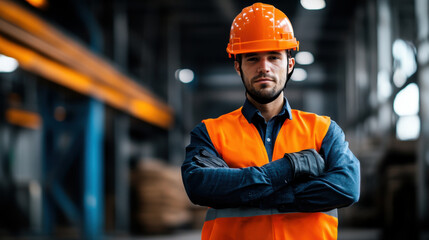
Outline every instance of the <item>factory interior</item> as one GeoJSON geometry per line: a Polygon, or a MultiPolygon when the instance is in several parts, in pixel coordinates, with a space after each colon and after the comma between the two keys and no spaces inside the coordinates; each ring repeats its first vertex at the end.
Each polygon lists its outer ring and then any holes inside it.
{"type": "MultiPolygon", "coordinates": [[[[226,50],[232,21],[241,10],[256,1],[218,0],[0,0],[0,165],[0,239],[123,239],[194,240],[199,239],[207,208],[192,204],[186,194],[182,181],[180,167],[185,158],[185,147],[190,143],[190,131],[204,119],[214,118],[239,108],[245,101],[244,87],[226,50]]],[[[429,1],[425,0],[290,0],[286,1],[265,1],[284,12],[292,23],[295,36],[300,43],[299,50],[293,52],[296,62],[295,70],[284,92],[292,108],[331,117],[343,129],[350,148],[360,162],[361,176],[360,200],[351,206],[339,209],[338,239],[351,240],[382,239],[429,240],[429,1]]]]}

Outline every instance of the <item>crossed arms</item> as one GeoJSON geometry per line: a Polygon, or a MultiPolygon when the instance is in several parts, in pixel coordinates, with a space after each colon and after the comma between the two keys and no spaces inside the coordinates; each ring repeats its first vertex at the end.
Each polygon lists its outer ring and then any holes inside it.
{"type": "Polygon", "coordinates": [[[191,143],[186,149],[186,158],[182,166],[182,176],[185,188],[190,199],[195,204],[217,208],[250,207],[257,207],[263,209],[275,208],[281,211],[290,212],[314,212],[349,206],[358,200],[360,188],[360,175],[359,162],[349,149],[342,129],[332,120],[330,126],[321,146],[320,155],[324,160],[325,167],[323,172],[317,176],[309,175],[305,177],[295,178],[294,168],[290,161],[285,157],[259,167],[234,168],[201,166],[196,159],[201,156],[203,150],[218,157],[219,156],[211,141],[204,124],[198,125],[191,133],[191,143]]]}

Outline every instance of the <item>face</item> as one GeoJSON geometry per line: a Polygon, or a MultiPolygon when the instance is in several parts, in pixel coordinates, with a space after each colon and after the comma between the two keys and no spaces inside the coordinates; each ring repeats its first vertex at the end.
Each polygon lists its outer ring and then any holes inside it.
{"type": "Polygon", "coordinates": [[[291,71],[295,62],[293,58],[288,58],[285,51],[281,51],[259,52],[242,54],[241,66],[236,60],[235,64],[235,68],[242,79],[247,92],[248,96],[259,103],[264,104],[268,103],[276,99],[280,96],[282,97],[283,90],[285,86],[287,78],[287,73],[291,71]]]}

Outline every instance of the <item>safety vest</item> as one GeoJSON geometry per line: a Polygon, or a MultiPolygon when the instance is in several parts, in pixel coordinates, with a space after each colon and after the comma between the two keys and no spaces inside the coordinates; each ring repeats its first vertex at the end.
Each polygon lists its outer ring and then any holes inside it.
{"type": "MultiPolygon", "coordinates": [[[[217,209],[209,208],[202,232],[202,240],[224,240],[228,239],[247,240],[282,240],[297,239],[302,240],[337,239],[338,218],[336,209],[328,212],[304,213],[298,212],[288,213],[280,212],[276,209],[240,208],[217,209]]],[[[268,156],[263,142],[256,127],[243,116],[241,108],[215,119],[203,120],[213,145],[230,168],[241,168],[253,166],[261,166],[269,162],[268,156]]],[[[285,153],[297,152],[306,149],[312,148],[319,151],[330,124],[330,118],[300,111],[292,110],[292,120],[286,119],[279,132],[274,145],[272,160],[281,159],[285,153]]]]}

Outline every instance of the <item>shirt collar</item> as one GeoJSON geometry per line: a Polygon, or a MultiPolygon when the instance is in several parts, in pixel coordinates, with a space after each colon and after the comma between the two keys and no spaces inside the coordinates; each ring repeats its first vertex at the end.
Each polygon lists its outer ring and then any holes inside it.
{"type": "MultiPolygon", "coordinates": [[[[262,116],[259,110],[246,98],[245,102],[241,111],[242,111],[242,113],[248,122],[251,123],[253,118],[256,116],[254,115],[258,115],[262,116]]],[[[291,120],[292,119],[291,108],[286,97],[284,97],[285,103],[282,108],[280,112],[277,116],[281,116],[287,114],[286,117],[290,119],[291,120]]]]}

